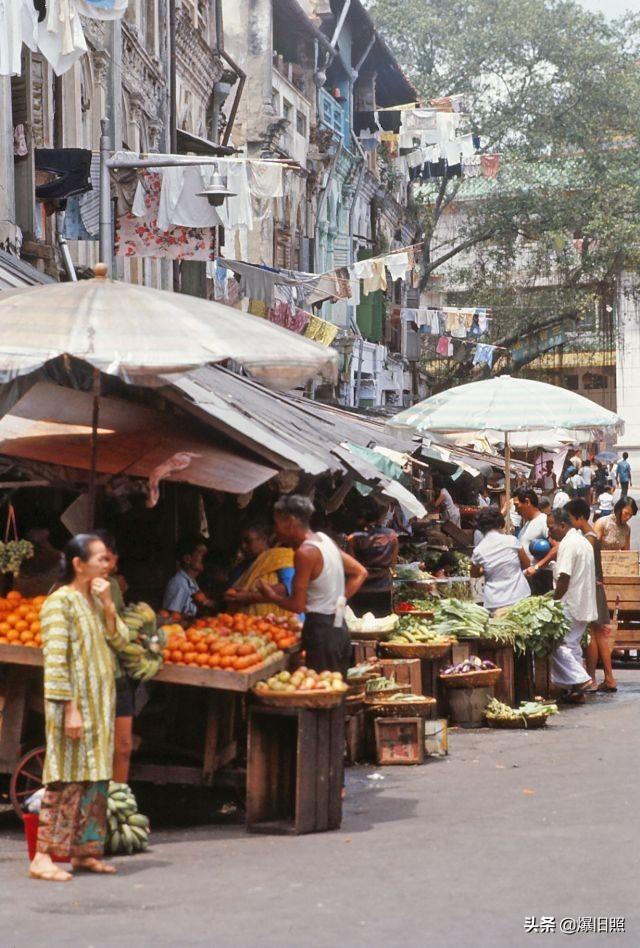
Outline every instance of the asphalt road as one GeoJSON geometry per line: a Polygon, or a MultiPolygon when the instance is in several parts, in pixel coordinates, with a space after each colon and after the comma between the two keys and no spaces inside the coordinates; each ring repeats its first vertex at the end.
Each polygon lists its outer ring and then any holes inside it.
{"type": "Polygon", "coordinates": [[[219,948],[290,948],[465,946],[493,948],[544,945],[640,945],[638,815],[640,670],[622,672],[620,694],[589,699],[588,706],[566,710],[542,732],[457,731],[451,734],[450,757],[415,768],[386,768],[382,780],[368,780],[375,768],[350,769],[343,824],[340,832],[295,838],[246,835],[241,824],[158,830],[148,854],[116,860],[120,872],[116,878],[81,877],[59,886],[27,880],[24,844],[11,816],[0,818],[0,948],[138,946],[215,945],[219,948]],[[567,918],[626,918],[626,934],[526,934],[525,917],[567,918]]]}

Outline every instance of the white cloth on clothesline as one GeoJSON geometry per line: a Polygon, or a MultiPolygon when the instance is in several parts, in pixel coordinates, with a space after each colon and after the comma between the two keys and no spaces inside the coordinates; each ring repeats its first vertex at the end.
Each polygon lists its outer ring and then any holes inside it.
{"type": "Polygon", "coordinates": [[[409,256],[408,252],[389,255],[385,258],[385,265],[390,275],[392,280],[404,279],[406,273],[409,268],[409,256]]]}
{"type": "Polygon", "coordinates": [[[31,0],[0,0],[0,76],[16,76],[21,74],[21,57],[22,43],[24,43],[34,52],[37,48],[38,15],[31,0]]]}
{"type": "Polygon", "coordinates": [[[88,50],[79,13],[73,0],[48,0],[46,17],[38,25],[38,47],[49,63],[56,75],[60,76],[69,70],[88,50]]]}

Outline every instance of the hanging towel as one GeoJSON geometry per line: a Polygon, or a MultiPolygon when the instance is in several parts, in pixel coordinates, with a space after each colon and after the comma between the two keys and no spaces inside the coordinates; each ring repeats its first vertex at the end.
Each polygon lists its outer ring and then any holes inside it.
{"type": "Polygon", "coordinates": [[[221,220],[214,207],[210,205],[206,198],[197,196],[204,188],[199,166],[183,167],[169,167],[161,169],[162,181],[157,223],[160,230],[167,230],[174,226],[195,227],[212,227],[220,224],[221,220]]]}
{"type": "Polygon", "coordinates": [[[327,347],[331,345],[338,332],[338,327],[314,315],[311,315],[306,329],[304,335],[309,338],[327,347]]]}
{"type": "Polygon", "coordinates": [[[372,273],[370,277],[364,279],[363,287],[363,291],[365,295],[378,290],[386,291],[387,285],[385,266],[384,258],[382,259],[374,259],[370,261],[372,273]]]}
{"type": "Polygon", "coordinates": [[[477,345],[476,351],[474,356],[473,365],[485,364],[490,368],[492,367],[494,355],[496,347],[488,344],[481,344],[483,343],[477,345]]]}
{"type": "Polygon", "coordinates": [[[21,72],[21,51],[23,42],[34,52],[37,48],[38,17],[31,0],[4,0],[0,4],[0,76],[19,76],[21,72]]]}
{"type": "MultiPolygon", "coordinates": [[[[283,168],[281,164],[262,162],[249,162],[250,171],[249,184],[251,196],[258,199],[271,199],[283,196],[283,168]]],[[[246,167],[246,161],[239,163],[246,167]]]]}
{"type": "Polygon", "coordinates": [[[88,49],[84,35],[80,16],[73,0],[47,0],[47,15],[44,21],[38,24],[38,47],[51,66],[58,77],[69,70],[88,49]]]}
{"type": "Polygon", "coordinates": [[[482,172],[483,176],[488,179],[493,179],[497,177],[500,163],[500,156],[496,154],[492,155],[481,155],[480,159],[482,172]]]}
{"type": "Polygon", "coordinates": [[[465,313],[462,311],[455,312],[454,321],[454,326],[451,331],[451,335],[456,338],[466,338],[468,333],[465,313]]]}
{"type": "Polygon", "coordinates": [[[453,346],[451,338],[446,336],[441,336],[438,340],[436,347],[436,352],[439,356],[446,357],[452,356],[453,346]]]}
{"type": "MultiPolygon", "coordinates": [[[[224,227],[233,230],[244,228],[245,229],[252,230],[254,221],[250,186],[247,168],[247,162],[233,162],[226,164],[226,178],[227,188],[236,195],[227,199],[217,210],[224,227]]],[[[202,166],[202,179],[206,186],[212,182],[215,166],[202,166]]]]}
{"type": "Polygon", "coordinates": [[[373,263],[370,259],[356,262],[349,268],[349,272],[352,279],[370,279],[373,275],[373,263]]]}
{"type": "Polygon", "coordinates": [[[404,278],[409,267],[409,256],[407,252],[389,255],[385,259],[385,264],[393,281],[404,278]]]}
{"type": "Polygon", "coordinates": [[[478,323],[480,334],[484,334],[488,328],[488,320],[487,316],[482,313],[478,313],[478,323]]]}

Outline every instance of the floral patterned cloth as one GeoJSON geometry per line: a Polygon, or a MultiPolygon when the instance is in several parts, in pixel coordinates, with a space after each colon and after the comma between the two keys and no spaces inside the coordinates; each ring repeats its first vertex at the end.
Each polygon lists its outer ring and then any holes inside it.
{"type": "Polygon", "coordinates": [[[152,171],[141,171],[139,180],[144,190],[144,206],[146,213],[140,217],[132,212],[140,202],[135,201],[133,210],[116,218],[116,255],[132,257],[160,257],[169,259],[210,260],[215,256],[215,228],[193,228],[176,226],[168,230],[160,230],[157,225],[157,221],[162,181],[162,174],[152,171]]]}
{"type": "Polygon", "coordinates": [[[68,860],[74,857],[98,857],[103,854],[107,827],[107,809],[108,781],[55,783],[46,787],[41,806],[38,829],[37,851],[68,860]]]}

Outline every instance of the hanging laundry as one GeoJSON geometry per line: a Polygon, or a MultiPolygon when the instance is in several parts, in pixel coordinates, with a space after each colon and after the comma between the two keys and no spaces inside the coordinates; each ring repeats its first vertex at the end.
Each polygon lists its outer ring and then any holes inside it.
{"type": "Polygon", "coordinates": [[[306,329],[304,335],[309,338],[325,346],[330,346],[338,333],[338,327],[314,315],[311,315],[306,329]]]}
{"type": "Polygon", "coordinates": [[[158,212],[157,225],[160,230],[167,230],[175,226],[198,227],[211,227],[219,225],[221,222],[215,208],[211,207],[206,198],[196,196],[204,187],[199,166],[183,167],[170,167],[159,169],[162,181],[158,212]]]}
{"type": "Polygon", "coordinates": [[[477,311],[473,317],[471,327],[470,325],[469,334],[476,337],[481,335],[481,332],[479,324],[479,317],[477,311]]]}
{"type": "Polygon", "coordinates": [[[83,15],[93,19],[108,20],[121,18],[127,10],[129,0],[75,0],[78,11],[83,15]]]}
{"type": "Polygon", "coordinates": [[[18,76],[21,72],[21,52],[23,43],[36,52],[37,46],[38,16],[31,0],[1,0],[0,5],[0,76],[18,76]]]}
{"type": "Polygon", "coordinates": [[[478,317],[478,323],[481,334],[484,334],[488,329],[488,317],[484,314],[479,312],[478,317]]]}
{"type": "Polygon", "coordinates": [[[35,186],[35,196],[42,201],[62,201],[74,195],[79,195],[92,189],[91,176],[91,165],[92,155],[90,150],[74,148],[53,149],[35,148],[34,153],[35,166],[37,170],[57,173],[58,177],[48,183],[35,186]]]}
{"type": "Polygon", "coordinates": [[[98,239],[99,235],[100,186],[100,154],[95,152],[92,156],[90,170],[90,177],[92,185],[92,190],[81,195],[78,200],[81,218],[85,229],[90,235],[91,239],[98,239]]]}
{"type": "Polygon", "coordinates": [[[162,182],[161,176],[157,171],[144,171],[139,172],[139,182],[131,211],[116,218],[116,254],[123,256],[158,257],[173,259],[210,260],[215,250],[215,231],[209,227],[200,229],[181,227],[175,227],[169,230],[162,230],[158,227],[157,220],[162,182]]]}
{"type": "Polygon", "coordinates": [[[268,315],[268,306],[264,301],[250,298],[249,301],[248,312],[253,315],[264,318],[268,315]]]}
{"type": "MultiPolygon", "coordinates": [[[[465,177],[472,178],[480,176],[481,172],[481,159],[479,155],[473,155],[473,156],[462,160],[462,172],[465,177]]],[[[475,147],[475,140],[474,142],[474,149],[475,147]]]]}
{"type": "Polygon", "coordinates": [[[465,325],[468,333],[471,328],[474,318],[475,314],[474,310],[468,309],[463,309],[462,312],[465,318],[465,325]]]}
{"type": "MultiPolygon", "coordinates": [[[[254,222],[248,167],[246,161],[237,161],[226,164],[226,181],[227,187],[235,196],[227,199],[221,207],[217,209],[224,226],[229,229],[239,229],[252,230],[254,222]]],[[[207,185],[211,182],[214,173],[213,166],[201,166],[203,182],[207,185]]]]}
{"type": "Polygon", "coordinates": [[[468,333],[465,313],[462,311],[457,311],[454,316],[454,325],[451,331],[451,335],[456,338],[466,338],[468,333]]]}
{"type": "Polygon", "coordinates": [[[363,284],[363,291],[365,295],[380,290],[384,292],[387,288],[386,272],[384,259],[374,259],[370,260],[372,272],[371,277],[365,278],[363,284]]]}
{"type": "Polygon", "coordinates": [[[430,334],[435,335],[439,335],[443,329],[440,313],[436,310],[430,310],[428,313],[428,326],[430,334]]]}
{"type": "Polygon", "coordinates": [[[348,267],[339,267],[334,271],[338,290],[340,294],[340,298],[347,299],[351,299],[351,285],[348,267]]]}
{"type": "Polygon", "coordinates": [[[400,317],[401,321],[406,322],[411,322],[418,323],[418,310],[410,308],[401,308],[400,313],[400,317]]]}
{"type": "Polygon", "coordinates": [[[448,309],[444,311],[445,315],[444,328],[444,332],[451,333],[457,324],[457,310],[452,309],[448,309]]]}
{"type": "Polygon", "coordinates": [[[74,0],[47,0],[47,15],[44,21],[38,24],[38,47],[48,61],[56,75],[60,76],[69,70],[88,49],[85,38],[80,17],[74,0]]]}
{"type": "Polygon", "coordinates": [[[407,252],[391,254],[384,258],[385,265],[393,281],[400,279],[404,279],[409,268],[409,256],[407,252]]]}
{"type": "Polygon", "coordinates": [[[490,155],[485,154],[480,156],[482,175],[488,179],[493,179],[497,177],[500,164],[500,157],[498,154],[490,155]]]}
{"type": "Polygon", "coordinates": [[[441,336],[438,340],[436,347],[436,353],[442,357],[450,357],[453,353],[453,343],[451,338],[446,336],[441,336]]]}
{"type": "Polygon", "coordinates": [[[486,364],[490,368],[492,367],[494,355],[496,347],[492,345],[482,343],[478,343],[476,349],[473,364],[474,365],[486,364]]]}
{"type": "Polygon", "coordinates": [[[368,260],[357,261],[349,268],[349,272],[351,279],[371,279],[373,276],[373,265],[371,260],[367,259],[368,260]]]}
{"type": "Polygon", "coordinates": [[[437,113],[435,109],[417,109],[404,112],[402,120],[403,128],[409,131],[435,131],[437,128],[437,113]]]}
{"type": "Polygon", "coordinates": [[[87,231],[82,219],[78,197],[71,197],[67,200],[62,227],[62,235],[69,240],[90,240],[94,239],[91,234],[87,231]]]}
{"type": "Polygon", "coordinates": [[[249,186],[252,197],[260,199],[270,199],[284,196],[283,183],[283,165],[273,162],[254,161],[249,163],[250,174],[249,179],[249,186]]]}

